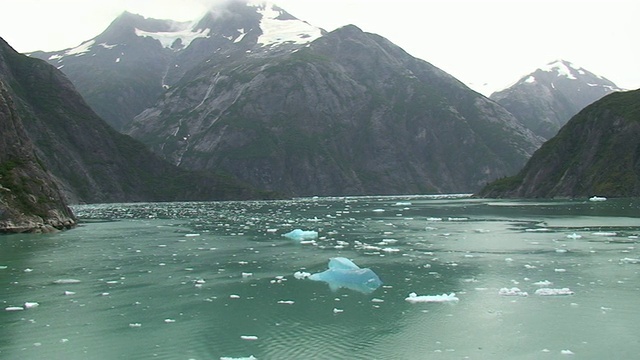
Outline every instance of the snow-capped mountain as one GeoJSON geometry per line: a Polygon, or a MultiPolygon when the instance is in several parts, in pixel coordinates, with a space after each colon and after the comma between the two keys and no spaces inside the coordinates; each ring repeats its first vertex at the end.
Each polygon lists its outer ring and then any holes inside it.
{"type": "Polygon", "coordinates": [[[153,104],[164,91],[176,83],[183,75],[203,62],[221,62],[238,57],[256,57],[269,53],[294,50],[322,36],[326,31],[300,20],[273,4],[266,2],[248,2],[232,1],[213,8],[196,21],[182,22],[146,18],[126,12],[114,20],[103,33],[73,48],[50,52],[34,52],[28,55],[43,59],[65,72],[95,111],[116,129],[120,129],[142,111],[153,104]]]}
{"type": "Polygon", "coordinates": [[[149,19],[126,13],[114,21],[107,30],[80,48],[51,53],[33,53],[61,67],[96,111],[122,131],[142,141],[158,154],[183,168],[222,172],[233,176],[256,188],[297,196],[312,195],[342,195],[471,192],[493,179],[515,173],[543,141],[525,128],[503,107],[470,89],[455,78],[425,61],[416,58],[380,36],[364,32],[355,26],[348,25],[329,33],[295,18],[275,5],[233,2],[214,9],[196,22],[186,23],[149,19]]]}
{"type": "Polygon", "coordinates": [[[613,92],[622,90],[609,80],[564,60],[557,60],[546,65],[523,77],[513,85],[504,90],[493,93],[490,98],[503,106],[513,114],[527,127],[537,134],[547,139],[552,138],[565,123],[583,108],[606,95],[613,92]]]}

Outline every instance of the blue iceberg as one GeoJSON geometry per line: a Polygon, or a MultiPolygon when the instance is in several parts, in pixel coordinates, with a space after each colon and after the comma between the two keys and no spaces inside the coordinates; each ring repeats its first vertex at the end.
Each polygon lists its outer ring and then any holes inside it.
{"type": "Polygon", "coordinates": [[[333,292],[340,288],[346,288],[367,294],[371,293],[381,286],[382,282],[378,276],[370,268],[361,268],[347,258],[341,257],[338,257],[329,259],[328,270],[310,275],[308,278],[315,281],[322,281],[328,283],[333,292]]]}
{"type": "Polygon", "coordinates": [[[282,236],[298,241],[308,240],[312,240],[318,238],[318,232],[310,230],[306,231],[308,230],[295,229],[287,233],[282,235],[282,236]]]}

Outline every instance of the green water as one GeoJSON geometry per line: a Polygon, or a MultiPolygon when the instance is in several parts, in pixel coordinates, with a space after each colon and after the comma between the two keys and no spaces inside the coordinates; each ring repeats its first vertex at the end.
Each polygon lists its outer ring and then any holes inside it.
{"type": "Polygon", "coordinates": [[[611,199],[605,202],[573,201],[528,201],[482,200],[463,197],[393,197],[321,198],[263,202],[177,203],[86,205],[73,208],[83,222],[77,229],[50,235],[14,235],[0,237],[0,359],[218,359],[222,358],[303,359],[635,359],[640,351],[640,313],[637,308],[640,291],[640,203],[639,199],[611,199]],[[330,257],[347,257],[358,265],[372,269],[384,283],[370,295],[347,289],[332,291],[326,283],[294,278],[295,271],[314,273],[326,270],[330,257]],[[418,295],[455,294],[459,301],[439,303],[411,303],[405,300],[413,291],[418,295]],[[295,228],[319,231],[315,242],[300,244],[281,235],[295,228]],[[569,288],[574,295],[541,296],[534,293],[540,288],[569,288]],[[499,289],[516,287],[529,296],[503,296],[499,289]],[[11,312],[11,307],[24,307],[25,302],[37,302],[39,306],[11,312]]]}

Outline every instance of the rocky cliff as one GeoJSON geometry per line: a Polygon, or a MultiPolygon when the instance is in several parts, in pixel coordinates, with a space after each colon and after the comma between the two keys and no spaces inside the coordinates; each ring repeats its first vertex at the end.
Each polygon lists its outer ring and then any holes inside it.
{"type": "Polygon", "coordinates": [[[35,153],[33,146],[26,133],[14,102],[3,81],[0,78],[0,233],[25,232],[48,232],[54,229],[63,229],[72,227],[77,223],[73,214],[66,204],[55,183],[44,168],[35,153]]]}
{"type": "Polygon", "coordinates": [[[610,94],[581,111],[564,126],[557,135],[543,145],[533,156],[516,176],[501,179],[492,183],[479,192],[480,197],[586,197],[595,195],[610,197],[629,197],[640,196],[640,90],[610,94]]]}
{"type": "Polygon", "coordinates": [[[148,150],[143,144],[117,132],[95,114],[78,93],[73,85],[64,74],[46,62],[17,53],[4,40],[0,39],[0,80],[4,81],[14,101],[17,113],[21,117],[29,139],[33,142],[37,156],[54,177],[65,197],[71,202],[109,202],[238,199],[267,196],[229,177],[182,170],[162,160],[148,150]]]}

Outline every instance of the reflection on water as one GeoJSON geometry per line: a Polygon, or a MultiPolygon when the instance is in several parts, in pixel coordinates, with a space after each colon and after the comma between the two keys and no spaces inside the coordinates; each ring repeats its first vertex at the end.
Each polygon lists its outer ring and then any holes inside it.
{"type": "Polygon", "coordinates": [[[638,295],[640,215],[638,199],[619,199],[595,203],[587,201],[491,201],[461,197],[400,196],[396,197],[319,198],[261,202],[117,204],[79,206],[74,209],[84,223],[78,229],[50,235],[15,235],[0,237],[0,359],[217,359],[221,358],[296,359],[520,359],[563,358],[572,354],[581,358],[635,358],[640,349],[637,333],[640,316],[636,309],[638,295]],[[293,275],[326,271],[329,258],[344,257],[377,274],[384,285],[367,294],[293,275]],[[458,301],[416,303],[404,300],[412,293],[422,297],[454,293],[458,301]],[[295,229],[318,231],[318,237],[309,241],[294,241],[281,235],[295,229]],[[574,294],[559,296],[565,288],[574,294]]]}

